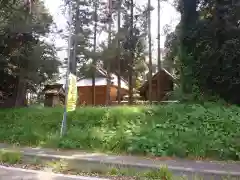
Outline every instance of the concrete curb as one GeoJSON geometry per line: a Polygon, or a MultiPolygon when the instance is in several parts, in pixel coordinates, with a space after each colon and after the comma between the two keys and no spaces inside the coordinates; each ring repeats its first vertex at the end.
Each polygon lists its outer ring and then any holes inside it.
{"type": "MultiPolygon", "coordinates": [[[[159,169],[160,167],[156,165],[152,165],[140,163],[134,163],[134,164],[130,162],[126,163],[127,162],[120,162],[116,163],[109,160],[103,160],[101,161],[95,160],[91,158],[83,158],[85,159],[71,157],[67,156],[54,155],[42,154],[38,154],[38,155],[31,153],[22,153],[27,157],[37,158],[49,160],[55,159],[53,160],[63,160],[74,163],[75,164],[83,164],[86,166],[87,164],[91,166],[94,170],[103,170],[102,168],[96,169],[95,165],[99,166],[99,165],[103,166],[103,165],[107,166],[109,171],[109,167],[125,168],[129,168],[137,170],[141,170],[146,171],[150,170],[159,169]]],[[[176,166],[167,166],[169,170],[174,171],[185,173],[207,174],[216,175],[224,175],[229,176],[227,175],[235,176],[239,176],[240,178],[240,170],[239,168],[239,172],[231,171],[230,172],[224,171],[214,170],[210,170],[204,169],[206,170],[201,170],[194,168],[188,168],[176,166]]],[[[165,164],[162,165],[165,166],[165,164]]]]}
{"type": "MultiPolygon", "coordinates": [[[[25,161],[29,161],[31,159],[37,158],[44,161],[49,161],[54,160],[59,161],[61,160],[66,161],[71,168],[76,168],[80,170],[104,172],[108,172],[111,168],[126,169],[131,169],[137,171],[142,171],[157,170],[162,166],[167,166],[169,170],[178,175],[179,174],[183,175],[184,174],[190,175],[192,176],[197,174],[203,176],[223,176],[240,177],[240,168],[239,171],[228,171],[208,169],[202,169],[177,166],[173,166],[165,164],[165,162],[162,162],[162,164],[151,164],[147,163],[135,162],[119,160],[113,160],[110,158],[105,157],[100,160],[90,156],[89,157],[83,156],[78,157],[76,156],[57,155],[42,153],[36,153],[24,152],[24,150],[20,150],[20,151],[23,155],[23,157],[25,161]]],[[[12,151],[14,150],[8,149],[4,149],[7,150],[12,151]]]]}
{"type": "Polygon", "coordinates": [[[12,172],[20,172],[24,173],[39,174],[45,175],[47,177],[51,176],[55,177],[59,177],[71,179],[76,180],[110,180],[108,179],[99,178],[93,177],[80,176],[72,175],[67,175],[54,173],[50,172],[46,172],[34,170],[25,169],[10,167],[1,166],[0,164],[0,171],[1,169],[6,170],[12,172]]]}

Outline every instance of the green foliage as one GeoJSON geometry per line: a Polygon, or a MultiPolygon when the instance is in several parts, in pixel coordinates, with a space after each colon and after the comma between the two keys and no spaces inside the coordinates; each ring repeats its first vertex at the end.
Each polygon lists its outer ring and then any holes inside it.
{"type": "Polygon", "coordinates": [[[22,158],[22,154],[19,152],[15,152],[11,151],[1,150],[0,153],[0,162],[4,163],[15,164],[20,162],[22,158]]]}
{"type": "Polygon", "coordinates": [[[121,152],[137,154],[149,154],[158,156],[197,157],[207,157],[219,159],[229,159],[240,160],[240,150],[239,142],[240,124],[239,117],[240,109],[235,106],[229,106],[221,104],[205,103],[201,104],[174,104],[154,106],[139,106],[127,107],[129,106],[107,108],[101,107],[97,108],[85,107],[80,108],[68,115],[67,130],[67,135],[60,140],[59,135],[63,111],[60,109],[45,108],[41,109],[29,108],[23,109],[1,110],[0,115],[1,122],[0,127],[0,141],[5,142],[31,146],[44,146],[51,147],[70,148],[88,150],[109,151],[117,153],[121,152]]]}
{"type": "Polygon", "coordinates": [[[162,167],[158,170],[152,171],[145,173],[145,177],[148,179],[156,179],[167,180],[171,180],[173,179],[173,175],[172,172],[169,171],[167,167],[162,167]]]}
{"type": "Polygon", "coordinates": [[[194,0],[190,1],[184,0],[180,0],[177,8],[181,14],[181,21],[178,28],[176,28],[175,34],[177,35],[179,42],[176,46],[176,40],[170,38],[170,46],[167,41],[167,44],[170,49],[167,58],[175,58],[179,61],[178,65],[180,70],[181,83],[182,89],[184,93],[195,93],[194,90],[196,89],[193,85],[197,86],[199,91],[209,95],[216,94],[230,102],[239,104],[240,100],[238,93],[240,85],[239,66],[239,55],[240,57],[239,49],[240,45],[239,40],[239,24],[238,20],[240,16],[239,11],[239,5],[235,2],[219,2],[215,0],[208,0],[198,1],[194,0]],[[175,51],[177,46],[180,46],[178,53],[175,51]]]}
{"type": "Polygon", "coordinates": [[[35,92],[39,90],[39,86],[54,76],[58,71],[58,67],[60,64],[56,55],[56,48],[52,45],[45,42],[42,37],[46,36],[50,31],[50,27],[52,23],[52,18],[44,6],[43,1],[35,0],[31,7],[31,14],[28,8],[22,1],[17,0],[13,0],[6,3],[1,2],[0,13],[0,67],[0,90],[4,95],[3,102],[1,102],[1,106],[8,107],[24,105],[24,101],[28,90],[35,92]]]}

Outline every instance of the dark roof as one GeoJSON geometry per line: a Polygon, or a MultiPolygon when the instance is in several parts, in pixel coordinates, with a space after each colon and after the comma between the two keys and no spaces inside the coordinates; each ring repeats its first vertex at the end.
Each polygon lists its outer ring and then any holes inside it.
{"type": "Polygon", "coordinates": [[[57,95],[60,94],[64,94],[65,92],[65,91],[62,84],[49,84],[51,85],[46,85],[44,89],[43,90],[44,93],[47,94],[53,94],[57,95]]]}
{"type": "MultiPolygon", "coordinates": [[[[173,81],[173,83],[176,79],[174,76],[165,69],[163,68],[161,68],[161,70],[154,74],[152,78],[153,81],[161,72],[163,72],[169,76],[170,78],[171,76],[171,78],[173,81]]],[[[147,87],[149,83],[148,79],[147,81],[145,81],[141,87],[140,86],[139,91],[141,91],[145,90],[146,86],[147,87]]]]}

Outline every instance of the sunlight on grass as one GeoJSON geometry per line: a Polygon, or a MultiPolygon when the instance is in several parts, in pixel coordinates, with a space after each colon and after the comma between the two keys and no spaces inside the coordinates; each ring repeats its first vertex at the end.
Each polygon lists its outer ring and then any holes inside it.
{"type": "Polygon", "coordinates": [[[62,138],[59,137],[63,110],[62,108],[47,108],[39,109],[33,108],[11,109],[4,109],[0,110],[0,116],[1,120],[0,129],[0,141],[15,144],[33,146],[39,146],[57,148],[66,148],[119,153],[146,154],[158,156],[197,157],[202,159],[206,158],[239,160],[239,153],[240,145],[238,142],[238,138],[240,123],[239,118],[240,108],[235,106],[225,107],[221,104],[208,103],[200,104],[177,104],[145,106],[91,107],[82,107],[68,114],[67,125],[67,135],[62,138]]]}

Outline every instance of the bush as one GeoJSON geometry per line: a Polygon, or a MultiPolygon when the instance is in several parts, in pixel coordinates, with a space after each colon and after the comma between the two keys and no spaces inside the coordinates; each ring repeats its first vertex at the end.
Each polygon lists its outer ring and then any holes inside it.
{"type": "Polygon", "coordinates": [[[14,152],[2,150],[0,152],[0,162],[5,163],[14,164],[19,163],[22,159],[22,154],[19,152],[14,152]]]}
{"type": "Polygon", "coordinates": [[[48,108],[38,109],[33,108],[0,110],[0,141],[10,143],[16,143],[21,145],[54,147],[78,149],[120,153],[145,154],[160,156],[199,157],[208,157],[218,159],[227,159],[240,160],[240,122],[239,118],[240,108],[234,106],[228,107],[221,105],[209,103],[203,104],[175,104],[152,106],[134,106],[130,107],[126,106],[109,108],[103,107],[98,107],[94,108],[88,107],[83,107],[78,109],[74,112],[68,114],[67,125],[67,134],[63,139],[59,138],[59,134],[61,123],[63,110],[59,108],[48,108]]]}

